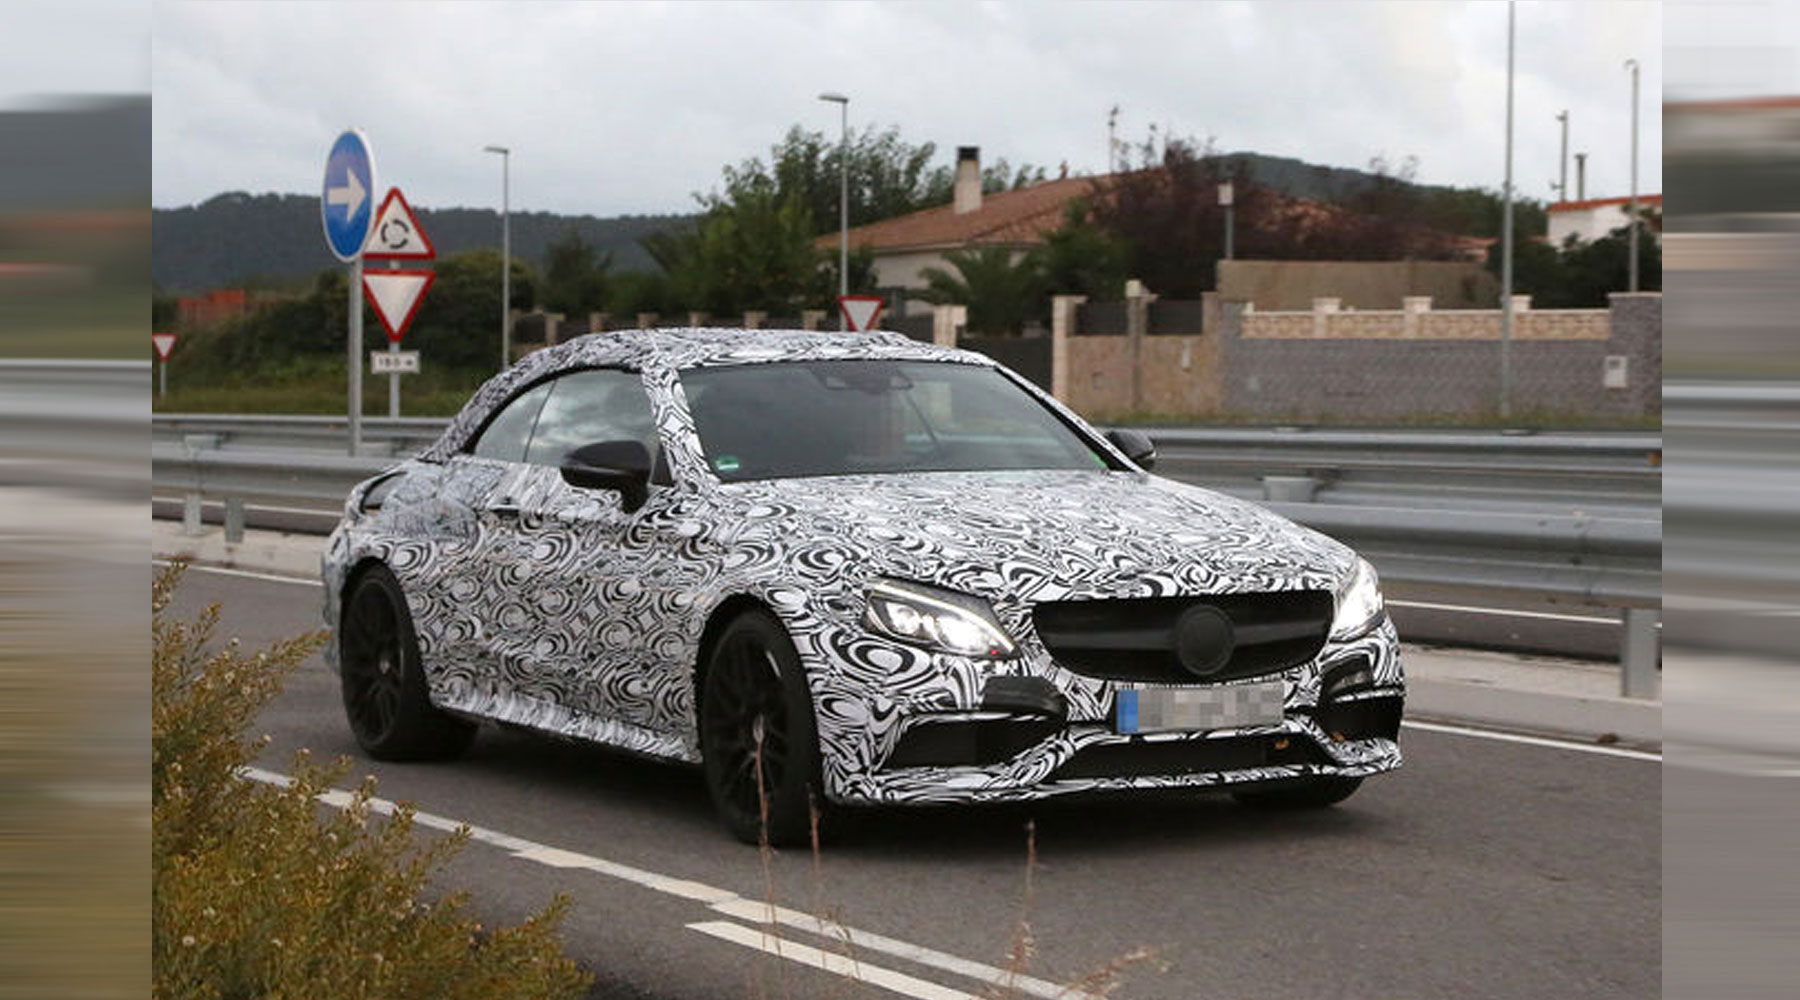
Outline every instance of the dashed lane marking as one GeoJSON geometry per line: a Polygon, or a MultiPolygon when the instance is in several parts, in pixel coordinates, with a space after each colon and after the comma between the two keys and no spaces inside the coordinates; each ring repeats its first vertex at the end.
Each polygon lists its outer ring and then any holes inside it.
{"type": "MultiPolygon", "coordinates": [[[[497,847],[520,859],[556,868],[587,870],[674,897],[701,903],[719,913],[761,925],[754,928],[722,921],[688,924],[690,929],[855,980],[925,1000],[980,1000],[977,996],[775,936],[772,929],[781,925],[861,949],[882,953],[992,986],[1051,1000],[1102,1000],[1096,995],[960,957],[745,898],[735,892],[540,843],[427,812],[415,810],[413,820],[418,826],[448,832],[467,828],[471,840],[497,847]]],[[[278,786],[292,785],[291,776],[253,767],[242,770],[246,778],[278,786]]],[[[319,795],[320,802],[342,810],[353,802],[352,793],[334,789],[319,795]]],[[[370,798],[369,808],[380,815],[393,815],[398,806],[388,799],[370,798]]]]}

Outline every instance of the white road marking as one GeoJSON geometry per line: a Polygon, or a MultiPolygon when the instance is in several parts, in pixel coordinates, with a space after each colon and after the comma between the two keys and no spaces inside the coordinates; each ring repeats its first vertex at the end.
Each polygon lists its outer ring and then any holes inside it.
{"type": "MultiPolygon", "coordinates": [[[[246,578],[272,582],[302,585],[315,588],[322,586],[321,579],[271,574],[233,568],[196,564],[189,564],[187,572],[199,572],[246,578]]],[[[152,559],[153,565],[166,566],[171,564],[171,560],[159,558],[152,559]]]]}
{"type": "Polygon", "coordinates": [[[1620,619],[1599,616],[1533,611],[1518,609],[1496,608],[1448,604],[1430,602],[1389,599],[1386,603],[1392,606],[1506,617],[1516,617],[1620,626],[1620,619]]]}
{"type": "MultiPolygon", "coordinates": [[[[587,870],[668,895],[705,904],[717,912],[767,926],[784,925],[872,951],[881,952],[939,970],[1051,1000],[1101,1000],[1095,996],[985,964],[813,917],[799,912],[752,901],[730,891],[543,844],[423,811],[412,813],[415,825],[446,832],[467,829],[471,840],[501,848],[517,858],[557,868],[587,870]]],[[[772,953],[831,972],[921,998],[979,999],[972,995],[783,940],[772,953]],[[938,992],[917,992],[895,983],[914,983],[938,992]],[[810,958],[819,956],[829,964],[819,964],[810,958]]],[[[742,945],[752,938],[760,949],[768,936],[762,931],[722,922],[689,927],[742,945]],[[732,927],[732,937],[707,928],[732,927]]],[[[291,776],[250,766],[243,771],[246,778],[278,786],[291,786],[291,776]]],[[[343,810],[352,803],[352,793],[333,789],[318,796],[323,803],[343,810]]],[[[398,807],[390,800],[371,798],[368,805],[374,813],[392,816],[398,807]]]]}
{"type": "Polygon", "coordinates": [[[1064,998],[1079,999],[1089,995],[1050,982],[868,932],[858,930],[802,912],[734,896],[710,905],[714,911],[758,925],[784,925],[820,936],[846,942],[855,948],[877,952],[962,975],[989,984],[1053,1000],[1064,998]]]}
{"type": "Polygon", "coordinates": [[[710,921],[685,925],[691,930],[842,976],[851,980],[877,986],[922,1000],[981,1000],[975,995],[947,988],[931,982],[880,967],[857,962],[848,957],[782,939],[748,927],[726,921],[710,921]]]}
{"type": "Polygon", "coordinates": [[[1663,763],[1663,756],[1657,753],[1557,739],[1473,728],[1455,725],[1408,720],[1403,720],[1402,727],[1443,734],[1456,735],[1608,756],[1659,763],[1663,763]]]}

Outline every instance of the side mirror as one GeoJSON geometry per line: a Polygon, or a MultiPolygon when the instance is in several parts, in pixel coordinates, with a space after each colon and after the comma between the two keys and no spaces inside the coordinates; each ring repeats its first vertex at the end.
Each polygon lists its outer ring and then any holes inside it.
{"type": "Polygon", "coordinates": [[[1138,430],[1127,428],[1118,428],[1107,432],[1106,439],[1136,465],[1145,470],[1153,468],[1156,458],[1156,449],[1150,438],[1138,430]]]}
{"type": "Polygon", "coordinates": [[[559,469],[562,477],[568,485],[584,488],[615,490],[622,494],[622,509],[628,513],[639,509],[647,500],[649,479],[651,471],[651,456],[642,442],[634,440],[595,442],[570,451],[559,469]]]}

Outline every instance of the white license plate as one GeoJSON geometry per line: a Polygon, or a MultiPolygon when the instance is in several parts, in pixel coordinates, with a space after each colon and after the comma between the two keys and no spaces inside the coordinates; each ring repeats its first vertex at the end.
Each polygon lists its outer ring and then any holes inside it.
{"type": "Polygon", "coordinates": [[[1282,721],[1284,714],[1284,686],[1280,681],[1195,689],[1123,689],[1116,693],[1115,729],[1122,734],[1179,731],[1197,731],[1276,724],[1282,721]]]}

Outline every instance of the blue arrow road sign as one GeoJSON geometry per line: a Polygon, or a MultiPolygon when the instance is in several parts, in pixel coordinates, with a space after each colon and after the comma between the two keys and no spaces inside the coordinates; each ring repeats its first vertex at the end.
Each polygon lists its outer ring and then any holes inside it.
{"type": "Polygon", "coordinates": [[[357,258],[367,240],[374,217],[375,170],[371,151],[365,137],[358,131],[348,130],[337,137],[328,156],[320,204],[322,222],[327,242],[333,254],[341,261],[350,262],[357,258]]]}

